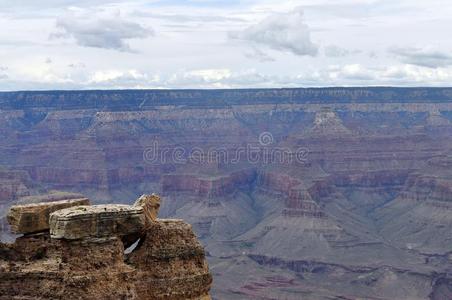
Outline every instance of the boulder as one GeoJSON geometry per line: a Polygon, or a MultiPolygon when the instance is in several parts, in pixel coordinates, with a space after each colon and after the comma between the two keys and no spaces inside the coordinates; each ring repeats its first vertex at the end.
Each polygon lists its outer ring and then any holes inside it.
{"type": "Polygon", "coordinates": [[[50,233],[52,238],[57,239],[62,239],[73,240],[87,238],[97,238],[113,236],[127,236],[142,232],[145,225],[145,215],[142,207],[135,207],[127,205],[111,204],[106,205],[80,206],[56,211],[50,215],[50,233]]]}
{"type": "Polygon", "coordinates": [[[29,204],[12,206],[9,211],[6,219],[11,226],[11,232],[18,234],[26,234],[39,232],[49,230],[49,217],[51,213],[63,209],[83,205],[90,205],[89,199],[85,198],[81,198],[79,199],[75,199],[29,204]]]}
{"type": "Polygon", "coordinates": [[[160,206],[160,197],[154,194],[150,195],[143,195],[134,203],[134,207],[142,207],[146,218],[146,223],[148,226],[150,222],[155,222],[157,219],[160,206]]]}

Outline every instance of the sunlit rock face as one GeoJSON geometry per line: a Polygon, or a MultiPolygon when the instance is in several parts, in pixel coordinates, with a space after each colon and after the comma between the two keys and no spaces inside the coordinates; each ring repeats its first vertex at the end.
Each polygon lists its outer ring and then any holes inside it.
{"type": "Polygon", "coordinates": [[[452,193],[452,88],[326,88],[309,89],[186,91],[89,91],[0,93],[0,165],[0,220],[12,203],[28,201],[37,193],[59,190],[84,193],[96,204],[112,202],[126,204],[148,190],[158,191],[163,197],[160,216],[181,218],[190,223],[206,249],[214,277],[213,296],[222,299],[252,298],[297,299],[363,298],[400,299],[446,299],[452,288],[450,275],[452,242],[450,217],[452,193]]]}

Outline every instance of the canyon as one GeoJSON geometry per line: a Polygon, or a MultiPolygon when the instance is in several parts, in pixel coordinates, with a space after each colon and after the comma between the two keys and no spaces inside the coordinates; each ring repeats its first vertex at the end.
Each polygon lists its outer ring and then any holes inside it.
{"type": "Polygon", "coordinates": [[[23,239],[10,234],[5,215],[11,205],[38,202],[43,199],[76,199],[84,195],[96,204],[117,203],[131,205],[130,200],[152,190],[164,197],[160,211],[161,217],[182,219],[189,223],[205,248],[213,279],[212,299],[451,299],[452,295],[452,95],[452,88],[408,88],[370,87],[366,88],[259,89],[249,90],[148,90],[0,92],[0,219],[2,240],[23,239]]]}

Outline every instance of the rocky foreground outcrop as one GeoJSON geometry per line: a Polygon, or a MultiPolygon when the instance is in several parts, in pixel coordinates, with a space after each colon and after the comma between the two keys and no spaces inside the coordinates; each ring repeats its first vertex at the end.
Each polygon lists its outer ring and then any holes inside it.
{"type": "Polygon", "coordinates": [[[209,292],[212,280],[205,257],[204,251],[189,225],[181,220],[164,220],[156,218],[160,204],[159,196],[141,196],[133,206],[123,205],[87,205],[86,201],[61,201],[12,207],[9,214],[9,219],[13,228],[17,228],[18,220],[28,220],[27,226],[19,226],[23,235],[12,244],[0,243],[0,299],[161,299],[210,299],[209,292]],[[39,226],[39,230],[34,229],[33,225],[39,226]]]}

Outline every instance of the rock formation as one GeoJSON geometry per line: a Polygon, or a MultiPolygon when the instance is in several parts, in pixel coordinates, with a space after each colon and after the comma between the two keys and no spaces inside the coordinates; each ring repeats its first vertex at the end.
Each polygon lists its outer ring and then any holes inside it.
{"type": "Polygon", "coordinates": [[[52,202],[23,205],[16,205],[10,208],[7,219],[11,227],[12,232],[16,234],[27,234],[49,230],[49,220],[50,214],[56,211],[74,206],[89,205],[89,200],[85,198],[81,199],[61,200],[56,202],[52,202]]]}
{"type": "Polygon", "coordinates": [[[160,197],[156,195],[152,194],[154,195],[144,195],[139,198],[135,203],[133,206],[136,207],[141,207],[145,216],[146,227],[147,226],[148,226],[157,220],[158,212],[159,214],[160,204],[160,197]]]}
{"type": "Polygon", "coordinates": [[[25,172],[14,171],[6,169],[3,169],[0,165],[0,207],[4,202],[17,199],[21,197],[29,195],[29,191],[31,183],[28,174],[25,172]]]}
{"type": "Polygon", "coordinates": [[[312,136],[331,135],[335,135],[336,137],[342,135],[347,135],[351,133],[349,129],[344,126],[342,121],[332,109],[328,107],[323,107],[315,116],[314,125],[308,132],[307,134],[312,136]]]}
{"type": "Polygon", "coordinates": [[[127,255],[126,262],[132,266],[137,270],[136,281],[136,292],[139,299],[193,299],[206,300],[211,298],[208,295],[212,279],[208,271],[208,267],[204,257],[204,250],[191,229],[191,226],[180,220],[158,220],[150,224],[145,233],[146,235],[133,252],[127,255]]]}
{"type": "Polygon", "coordinates": [[[59,210],[51,214],[50,219],[50,233],[51,237],[57,239],[76,240],[84,238],[102,238],[112,236],[122,237],[141,232],[144,228],[145,216],[143,209],[140,207],[133,207],[126,205],[116,205],[110,204],[108,205],[80,206],[59,210]]]}
{"type": "Polygon", "coordinates": [[[160,199],[157,195],[143,196],[137,201],[140,205],[135,206],[119,205],[87,205],[87,200],[61,201],[12,207],[8,218],[15,227],[22,223],[16,220],[33,220],[21,232],[26,233],[11,244],[0,243],[0,299],[146,299],[205,300],[210,299],[209,292],[212,280],[205,258],[204,250],[193,233],[191,226],[180,220],[156,219],[160,199]],[[125,253],[122,238],[133,237],[138,239],[133,247],[125,253]],[[32,225],[38,226],[40,230],[30,230],[32,225]]]}

